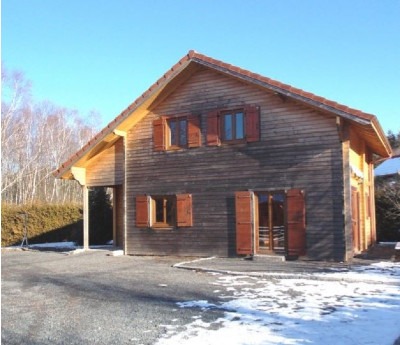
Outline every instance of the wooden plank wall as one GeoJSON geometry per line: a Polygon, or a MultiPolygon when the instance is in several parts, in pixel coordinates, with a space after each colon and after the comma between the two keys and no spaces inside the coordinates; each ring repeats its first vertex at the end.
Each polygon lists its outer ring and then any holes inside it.
{"type": "Polygon", "coordinates": [[[116,227],[116,243],[115,245],[123,249],[124,247],[124,199],[123,186],[118,186],[113,189],[114,196],[114,203],[113,207],[115,207],[116,212],[114,213],[116,217],[115,221],[116,227]]]}
{"type": "Polygon", "coordinates": [[[364,141],[355,128],[351,128],[350,133],[350,163],[358,168],[363,173],[363,178],[356,177],[353,173],[351,180],[351,185],[357,189],[359,193],[360,207],[359,206],[360,226],[360,250],[362,251],[368,249],[376,240],[374,215],[375,209],[374,205],[373,170],[373,165],[369,158],[369,150],[364,141]]]}
{"type": "Polygon", "coordinates": [[[205,69],[198,72],[153,110],[128,133],[127,150],[127,254],[169,254],[206,256],[210,255],[227,256],[235,254],[235,235],[234,192],[248,189],[263,190],[281,190],[293,188],[305,189],[306,196],[307,240],[307,253],[311,258],[343,260],[344,255],[342,154],[334,117],[329,117],[292,101],[283,99],[277,95],[209,70],[205,69]],[[209,147],[205,146],[206,118],[208,112],[216,108],[238,107],[246,104],[260,105],[261,110],[261,142],[247,143],[209,147]],[[147,230],[135,228],[135,196],[141,194],[168,194],[189,193],[193,195],[193,227],[170,230],[147,230]],[[152,140],[152,121],[161,115],[175,115],[188,113],[201,115],[202,133],[202,147],[171,152],[154,152],[152,140]]]}
{"type": "Polygon", "coordinates": [[[122,185],[124,178],[124,149],[123,138],[120,138],[115,144],[103,152],[94,157],[87,167],[86,170],[86,182],[89,187],[103,186],[109,186],[122,185]]]}

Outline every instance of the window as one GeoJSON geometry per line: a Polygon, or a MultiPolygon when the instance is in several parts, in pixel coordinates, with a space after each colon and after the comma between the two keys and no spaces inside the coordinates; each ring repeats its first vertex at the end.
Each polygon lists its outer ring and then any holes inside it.
{"type": "Polygon", "coordinates": [[[192,198],[191,194],[178,194],[176,195],[140,195],[136,196],[136,227],[141,228],[162,228],[185,227],[193,226],[192,215],[192,198]]]}
{"type": "Polygon", "coordinates": [[[175,226],[176,202],[176,198],[172,196],[156,196],[152,197],[151,204],[153,224],[154,227],[161,226],[161,227],[166,226],[175,226]]]}
{"type": "Polygon", "coordinates": [[[170,139],[169,142],[169,146],[176,147],[186,147],[188,138],[187,135],[187,121],[186,117],[184,118],[176,118],[170,119],[168,120],[169,134],[170,139]]]}
{"type": "Polygon", "coordinates": [[[222,132],[222,140],[227,141],[244,140],[245,136],[244,119],[244,112],[242,110],[224,113],[221,114],[222,132]]]}
{"type": "Polygon", "coordinates": [[[208,146],[220,146],[222,141],[226,143],[235,142],[255,142],[260,140],[260,110],[258,106],[246,105],[242,109],[230,110],[213,110],[207,114],[207,130],[206,141],[208,146]]]}
{"type": "Polygon", "coordinates": [[[190,115],[186,116],[167,118],[163,116],[153,121],[153,135],[154,151],[165,151],[171,149],[188,148],[192,148],[201,146],[201,140],[200,117],[196,115],[190,115]]]}

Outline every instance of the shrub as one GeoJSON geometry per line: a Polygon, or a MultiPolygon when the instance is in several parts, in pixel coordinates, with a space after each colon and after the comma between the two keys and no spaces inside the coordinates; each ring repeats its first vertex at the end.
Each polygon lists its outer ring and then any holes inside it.
{"type": "Polygon", "coordinates": [[[73,241],[81,244],[83,231],[82,212],[81,206],[76,204],[45,204],[23,205],[15,205],[3,204],[1,210],[1,221],[2,231],[1,242],[2,246],[17,245],[21,244],[23,238],[24,224],[24,218],[23,214],[27,214],[27,232],[29,244],[44,242],[50,242],[73,241]]]}

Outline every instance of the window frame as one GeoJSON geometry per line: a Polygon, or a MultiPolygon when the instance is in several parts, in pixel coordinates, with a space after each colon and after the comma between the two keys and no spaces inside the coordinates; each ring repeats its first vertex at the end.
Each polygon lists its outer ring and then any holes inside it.
{"type": "Polygon", "coordinates": [[[260,106],[251,104],[246,104],[231,108],[213,109],[208,111],[206,119],[206,146],[221,146],[221,144],[250,143],[261,141],[261,131],[260,127],[261,115],[261,111],[260,106]],[[234,116],[232,124],[232,139],[227,138],[225,120],[226,115],[232,115],[234,116]],[[236,115],[240,113],[242,114],[242,130],[241,137],[237,137],[237,119],[236,115]]]}
{"type": "Polygon", "coordinates": [[[151,219],[150,226],[153,228],[172,228],[176,227],[177,221],[176,217],[177,209],[177,201],[175,195],[150,195],[150,215],[151,219]],[[157,216],[158,210],[157,201],[162,200],[163,205],[162,206],[162,215],[163,221],[157,221],[157,216]],[[172,205],[169,211],[167,204],[169,200],[172,204],[172,205]],[[168,216],[168,211],[173,212],[168,216]],[[172,219],[169,223],[168,218],[172,219]]]}
{"type": "Polygon", "coordinates": [[[221,143],[237,143],[246,142],[246,114],[244,108],[234,108],[236,109],[224,110],[220,111],[219,115],[220,125],[220,129],[221,129],[220,133],[221,143]],[[231,139],[228,139],[226,134],[226,123],[225,119],[229,116],[231,116],[231,139]],[[237,137],[237,115],[241,113],[242,123],[242,132],[240,138],[237,137]]]}
{"type": "Polygon", "coordinates": [[[177,116],[175,117],[171,117],[167,118],[166,122],[167,132],[167,150],[182,149],[188,148],[189,132],[188,124],[189,122],[189,117],[187,116],[177,116]],[[171,123],[175,123],[176,125],[175,129],[176,133],[177,143],[172,143],[172,136],[171,123]],[[182,128],[180,123],[184,121],[185,123],[185,142],[184,144],[180,142],[182,128]]]}
{"type": "Polygon", "coordinates": [[[135,225],[137,228],[160,229],[170,229],[192,227],[193,225],[193,213],[192,194],[183,193],[181,194],[146,194],[136,195],[136,218],[135,225]],[[162,205],[161,216],[157,214],[160,210],[157,205],[157,201],[159,201],[162,200],[162,205]],[[169,200],[172,204],[169,209],[167,203],[169,200]],[[170,211],[170,215],[166,213],[170,211]],[[158,215],[159,220],[156,219],[158,215]]]}

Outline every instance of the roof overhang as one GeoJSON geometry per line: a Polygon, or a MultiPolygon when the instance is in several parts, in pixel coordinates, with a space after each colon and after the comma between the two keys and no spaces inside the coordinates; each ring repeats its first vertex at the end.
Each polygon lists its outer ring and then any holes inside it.
{"type": "Polygon", "coordinates": [[[190,60],[178,64],[180,68],[173,68],[155,83],[119,115],[95,136],[84,146],[64,163],[53,173],[56,178],[67,179],[75,179],[72,169],[73,166],[83,168],[87,166],[92,158],[112,146],[120,137],[124,137],[129,129],[136,125],[142,119],[146,116],[154,104],[159,102],[166,98],[177,86],[198,70],[199,66],[190,60]]]}

